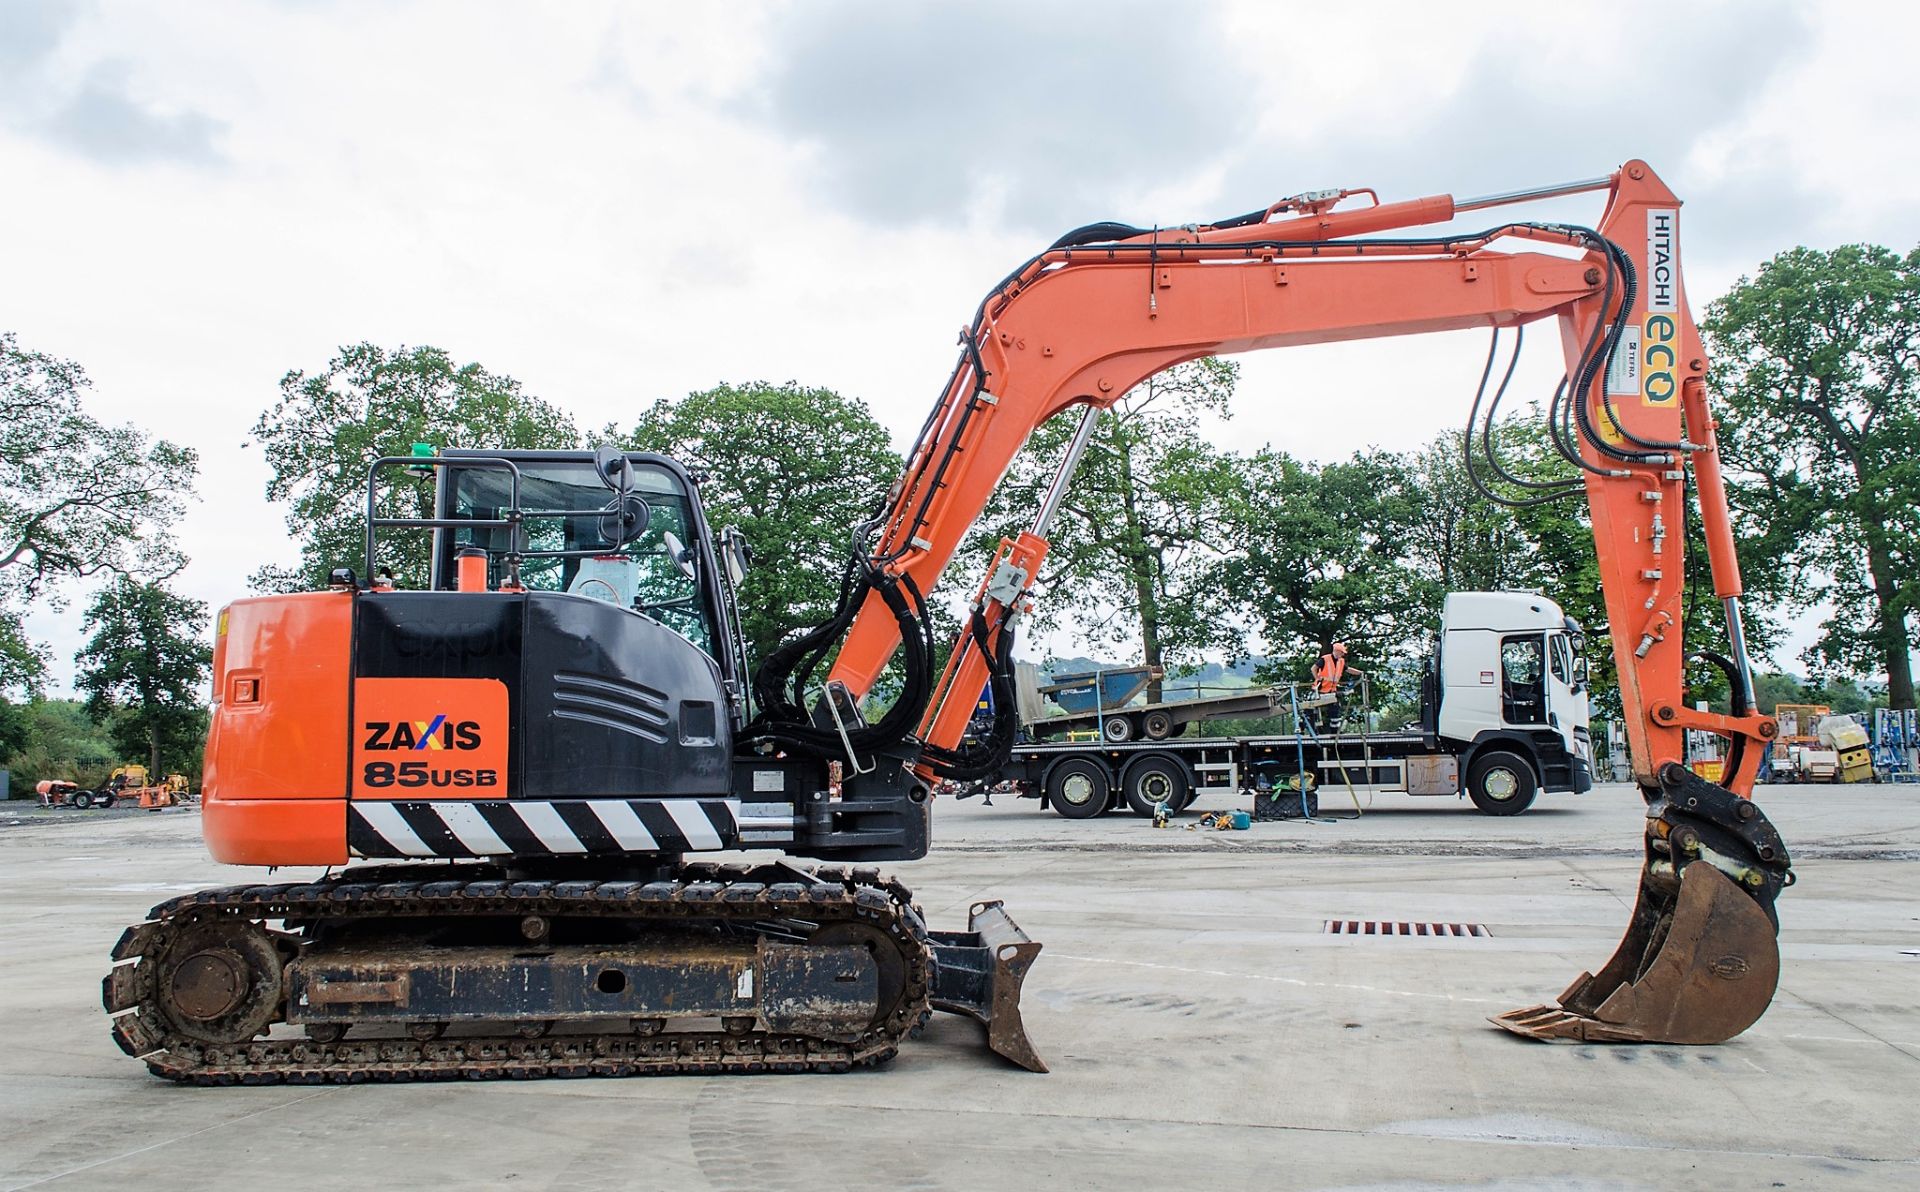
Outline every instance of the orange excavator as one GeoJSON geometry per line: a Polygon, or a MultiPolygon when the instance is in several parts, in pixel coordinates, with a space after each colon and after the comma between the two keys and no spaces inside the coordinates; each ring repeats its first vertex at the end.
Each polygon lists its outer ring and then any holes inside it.
{"type": "Polygon", "coordinates": [[[1470,476],[1494,500],[1536,504],[1584,493],[1589,501],[1634,770],[1648,807],[1639,900],[1616,955],[1549,1004],[1499,1015],[1499,1026],[1535,1038],[1712,1043],[1737,1035],[1765,1012],[1778,978],[1776,896],[1793,878],[1785,845],[1748,795],[1774,724],[1755,710],[1739,611],[1741,587],[1705,385],[1706,363],[1679,274],[1679,201],[1643,161],[1602,178],[1506,194],[1382,203],[1371,190],[1307,192],[1237,217],[1168,229],[1099,223],[1071,231],[993,287],[962,334],[960,357],[897,482],[852,535],[836,611],[751,668],[739,630],[737,586],[748,560],[738,534],[708,526],[695,480],[673,459],[644,452],[441,452],[370,465],[365,570],[338,569],[326,591],[236,600],[219,615],[203,828],[214,858],[243,865],[331,867],[321,879],[211,889],[165,901],[120,938],[102,992],[116,1042],[164,1078],[207,1084],[843,1069],[883,1061],[936,1009],[979,1019],[995,1052],[1043,1072],[1019,1015],[1021,985],[1040,948],[995,901],[974,905],[967,931],[931,929],[905,887],[867,866],[926,854],[933,783],[990,773],[1013,742],[1012,639],[1047,548],[1046,532],[1102,410],[1156,371],[1206,355],[1430,331],[1488,327],[1495,336],[1465,435],[1470,476]],[[997,548],[944,670],[937,673],[927,599],[1009,462],[1041,423],[1077,407],[1078,429],[1030,528],[997,548]],[[1553,318],[1567,366],[1546,418],[1567,476],[1545,480],[1500,464],[1490,429],[1507,384],[1486,395],[1501,336],[1553,318]],[[1696,712],[1682,699],[1683,508],[1692,481],[1728,631],[1732,713],[1696,712]],[[1608,195],[1596,227],[1510,220],[1470,233],[1408,234],[1464,214],[1590,191],[1608,195]],[[397,588],[376,539],[396,529],[432,536],[425,586],[397,588]],[[434,476],[434,517],[382,517],[381,486],[404,472],[434,476]],[[1683,764],[1686,729],[1728,739],[1723,787],[1683,764]],[[897,659],[898,690],[870,721],[867,696],[897,659]],[[748,848],[828,862],[712,860],[748,848]],[[994,688],[994,724],[968,731],[983,686],[994,688]]]}

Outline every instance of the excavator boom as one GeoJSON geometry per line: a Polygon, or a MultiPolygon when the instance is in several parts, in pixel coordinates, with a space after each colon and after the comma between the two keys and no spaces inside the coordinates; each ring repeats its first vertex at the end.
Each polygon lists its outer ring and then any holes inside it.
{"type": "Polygon", "coordinates": [[[1741,585],[1705,383],[1707,363],[1680,272],[1680,201],[1645,162],[1631,160],[1606,178],[1466,200],[1443,195],[1383,205],[1370,191],[1313,192],[1216,224],[1150,230],[1098,223],[1068,234],[995,286],[962,336],[962,355],[871,532],[860,597],[835,629],[845,634],[828,686],[850,703],[870,690],[1013,458],[1040,424],[1072,407],[1085,412],[1054,490],[1030,530],[1000,544],[942,678],[926,692],[916,732],[923,774],[974,774],[991,767],[991,749],[962,747],[978,691],[1008,671],[1013,628],[1046,553],[1046,523],[1099,413],[1155,372],[1205,355],[1477,327],[1499,330],[1554,319],[1567,376],[1548,417],[1575,480],[1533,485],[1532,503],[1584,490],[1590,510],[1635,779],[1649,803],[1640,904],[1618,954],[1595,976],[1583,975],[1555,1006],[1500,1016],[1498,1025],[1530,1036],[1711,1042],[1739,1033],[1766,1008],[1777,973],[1773,897],[1792,879],[1785,849],[1749,795],[1774,724],[1754,708],[1739,608],[1741,585]],[[1692,710],[1683,698],[1685,655],[1681,631],[1688,478],[1694,480],[1717,595],[1723,601],[1733,656],[1719,659],[1733,690],[1731,715],[1692,710]],[[1403,229],[1448,222],[1460,214],[1586,191],[1606,191],[1605,211],[1594,228],[1513,220],[1473,232],[1414,236],[1403,229]],[[1723,787],[1703,782],[1683,766],[1686,729],[1714,732],[1731,742],[1723,787]]]}

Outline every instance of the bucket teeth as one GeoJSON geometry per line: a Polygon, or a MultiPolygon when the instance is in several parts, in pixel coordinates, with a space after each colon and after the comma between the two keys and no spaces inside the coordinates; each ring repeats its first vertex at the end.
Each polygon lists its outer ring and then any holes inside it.
{"type": "Polygon", "coordinates": [[[1561,1007],[1541,1005],[1507,1012],[1487,1019],[1493,1024],[1518,1035],[1544,1041],[1564,1039],[1580,1042],[1627,1042],[1650,1041],[1638,1035],[1567,1010],[1561,1007]]]}

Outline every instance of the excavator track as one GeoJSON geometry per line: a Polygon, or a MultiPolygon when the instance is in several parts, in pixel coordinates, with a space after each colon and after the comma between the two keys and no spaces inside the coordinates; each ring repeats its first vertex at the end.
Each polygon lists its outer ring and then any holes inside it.
{"type": "Polygon", "coordinates": [[[907,889],[869,869],[685,866],[663,881],[515,880],[478,864],[461,868],[410,866],[363,868],[319,881],[209,889],[161,903],[120,938],[102,991],[115,1042],[160,1077],[189,1084],[211,1085],[786,1072],[836,1072],[885,1062],[931,1013],[933,947],[907,889]],[[851,1037],[768,1030],[643,1030],[635,1026],[530,1036],[521,1023],[505,1019],[437,1037],[352,1037],[358,1026],[336,1038],[268,1037],[269,1028],[286,1017],[285,962],[307,947],[315,924],[334,930],[404,920],[451,921],[501,917],[618,920],[643,926],[682,929],[784,923],[890,941],[897,956],[881,959],[899,979],[865,1031],[851,1037]],[[185,961],[171,954],[178,944],[197,950],[185,961]]]}

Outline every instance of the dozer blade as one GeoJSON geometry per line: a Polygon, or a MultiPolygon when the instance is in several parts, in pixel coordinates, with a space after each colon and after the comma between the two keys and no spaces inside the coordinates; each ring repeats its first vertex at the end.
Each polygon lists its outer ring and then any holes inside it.
{"type": "Polygon", "coordinates": [[[936,973],[930,1001],[936,1009],[973,1018],[986,1026],[988,1049],[1031,1071],[1043,1073],[1048,1071],[1025,1032],[1020,1003],[1025,976],[1043,946],[1033,940],[1012,920],[998,900],[972,906],[968,932],[931,932],[936,973]]]}
{"type": "Polygon", "coordinates": [[[1597,975],[1582,973],[1553,1006],[1537,1006],[1501,1014],[1489,1021],[1513,1033],[1540,1040],[1567,1039],[1586,1042],[1720,1043],[1743,1032],[1763,1015],[1777,986],[1780,967],[1773,899],[1792,879],[1785,846],[1757,806],[1674,765],[1661,772],[1662,795],[1649,806],[1646,861],[1632,920],[1616,952],[1597,975]]]}

